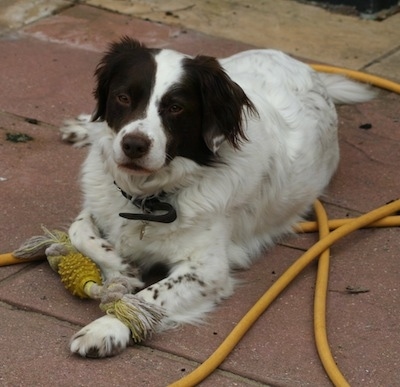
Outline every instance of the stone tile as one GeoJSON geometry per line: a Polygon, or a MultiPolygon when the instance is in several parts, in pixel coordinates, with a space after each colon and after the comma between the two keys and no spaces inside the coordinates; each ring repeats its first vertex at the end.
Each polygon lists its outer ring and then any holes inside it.
{"type": "Polygon", "coordinates": [[[0,63],[0,71],[2,75],[2,92],[0,96],[0,105],[2,110],[25,117],[31,118],[58,126],[67,118],[86,112],[91,113],[94,108],[94,100],[92,96],[93,84],[93,73],[99,59],[99,54],[80,50],[75,50],[69,47],[42,41],[36,39],[19,37],[12,39],[0,39],[0,49],[2,53],[2,59],[0,63]]]}
{"type": "MultiPolygon", "coordinates": [[[[397,47],[400,36],[398,28],[400,14],[395,15],[381,22],[359,19],[355,17],[333,13],[318,7],[291,1],[266,1],[248,0],[240,2],[215,0],[195,3],[188,0],[176,0],[162,3],[157,0],[140,0],[133,3],[128,0],[116,1],[110,0],[87,0],[86,3],[157,22],[193,29],[211,35],[226,38],[261,47],[276,48],[314,61],[323,62],[356,69],[360,69],[397,47]]],[[[399,77],[399,69],[395,71],[399,77]]],[[[385,71],[386,75],[391,73],[385,71]]]]}
{"type": "Polygon", "coordinates": [[[397,370],[400,359],[400,352],[397,344],[400,340],[400,335],[397,328],[400,315],[400,311],[398,307],[400,300],[399,278],[400,268],[398,253],[400,246],[399,229],[376,229],[360,231],[338,243],[333,252],[329,290],[327,321],[330,341],[333,354],[343,372],[349,379],[351,385],[395,385],[398,375],[397,370]],[[349,294],[346,290],[346,286],[367,290],[367,293],[349,294]]]}
{"type": "Polygon", "coordinates": [[[2,159],[0,173],[1,178],[0,185],[2,199],[0,205],[1,220],[0,225],[0,245],[3,253],[15,250],[26,239],[34,235],[42,235],[41,224],[51,228],[67,228],[79,211],[81,200],[78,184],[78,178],[80,165],[86,154],[86,149],[76,149],[62,142],[56,128],[35,121],[27,122],[22,118],[10,114],[0,113],[0,150],[2,159]],[[32,141],[15,143],[7,140],[7,133],[15,134],[20,133],[31,136],[32,141]]]}
{"type": "Polygon", "coordinates": [[[87,50],[104,51],[110,42],[120,39],[123,35],[128,35],[141,41],[148,46],[160,48],[171,48],[195,55],[200,53],[217,56],[226,56],[251,47],[250,45],[225,39],[216,38],[175,26],[171,26],[158,23],[153,23],[139,19],[117,14],[111,14],[101,9],[85,6],[75,6],[49,19],[46,19],[24,29],[24,33],[42,40],[48,40],[87,50]]]}
{"type": "Polygon", "coordinates": [[[0,34],[1,34],[10,30],[20,28],[20,27],[31,23],[42,18],[47,17],[60,10],[71,5],[73,1],[59,0],[34,0],[36,1],[28,0],[2,0],[0,4],[0,34]]]}
{"type": "Polygon", "coordinates": [[[367,71],[389,79],[398,83],[400,83],[400,49],[394,52],[375,61],[369,66],[367,67],[367,71]]]}
{"type": "Polygon", "coordinates": [[[103,313],[98,307],[98,301],[94,300],[82,300],[71,295],[63,286],[57,273],[53,272],[47,262],[32,264],[17,276],[8,279],[0,284],[0,300],[7,303],[24,309],[31,310],[82,326],[103,315],[103,313]]]}
{"type": "MultiPolygon", "coordinates": [[[[47,386],[51,384],[63,387],[72,386],[101,387],[129,385],[152,386],[164,386],[182,377],[184,373],[193,370],[197,364],[183,359],[142,346],[130,348],[118,357],[99,360],[83,359],[69,354],[66,344],[76,328],[65,322],[40,314],[14,309],[0,304],[1,319],[8,322],[2,325],[0,339],[0,355],[2,359],[0,366],[0,382],[2,386],[47,386]]],[[[202,386],[236,386],[256,385],[255,383],[232,374],[217,372],[210,377],[202,386]]]]}
{"type": "Polygon", "coordinates": [[[391,93],[381,92],[380,98],[368,103],[355,106],[343,106],[339,108],[340,128],[341,162],[337,173],[326,195],[328,201],[342,207],[359,211],[365,212],[399,197],[400,183],[398,176],[398,167],[400,163],[400,131],[399,110],[400,96],[391,93]],[[372,124],[371,129],[360,129],[362,124],[372,124]]]}
{"type": "MultiPolygon", "coordinates": [[[[5,266],[1,266],[1,261],[0,259],[0,267],[1,267],[0,272],[0,282],[9,277],[15,275],[22,270],[24,270],[26,267],[31,265],[30,263],[20,264],[5,266]]],[[[6,253],[5,249],[4,252],[2,249],[1,254],[6,253]]]]}

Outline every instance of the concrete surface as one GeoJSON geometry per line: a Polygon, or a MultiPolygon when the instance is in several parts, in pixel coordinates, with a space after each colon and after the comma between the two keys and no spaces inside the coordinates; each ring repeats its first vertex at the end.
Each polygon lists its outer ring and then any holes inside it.
{"type": "MultiPolygon", "coordinates": [[[[93,70],[108,42],[124,34],[131,35],[154,47],[169,47],[193,54],[200,53],[223,56],[254,46],[278,48],[304,59],[359,69],[400,81],[400,13],[380,22],[362,20],[291,1],[171,1],[36,1],[19,0],[0,2],[0,252],[10,252],[29,236],[41,234],[41,224],[51,228],[66,228],[79,210],[81,201],[78,183],[79,168],[87,149],[77,149],[61,142],[57,129],[64,119],[93,109],[93,70]],[[7,133],[30,135],[31,141],[15,143],[7,140],[7,133]]],[[[68,338],[82,326],[102,314],[95,301],[82,301],[71,296],[45,262],[0,267],[0,386],[164,386],[182,377],[207,358],[253,304],[290,264],[317,239],[311,234],[291,237],[269,251],[250,269],[236,274],[244,283],[230,299],[222,303],[201,326],[186,326],[154,337],[141,345],[131,347],[120,356],[101,360],[81,359],[68,353],[68,338]]],[[[400,230],[395,228],[358,231],[333,247],[328,306],[328,334],[334,358],[352,386],[400,386],[400,259],[400,230]],[[348,294],[347,286],[367,288],[367,293],[348,294]]],[[[331,386],[315,351],[312,327],[312,307],[316,265],[310,265],[262,316],[216,372],[200,384],[204,386],[331,386]]],[[[377,99],[363,105],[339,107],[342,159],[338,172],[324,198],[330,217],[354,216],[399,197],[400,133],[400,96],[382,90],[377,99]],[[373,125],[368,131],[359,127],[366,123],[373,125]]]]}

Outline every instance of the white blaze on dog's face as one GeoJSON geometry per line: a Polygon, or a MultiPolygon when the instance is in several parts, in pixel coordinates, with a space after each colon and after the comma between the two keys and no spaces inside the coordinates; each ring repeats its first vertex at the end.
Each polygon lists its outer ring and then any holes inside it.
{"type": "Polygon", "coordinates": [[[235,148],[244,137],[242,129],[242,114],[245,107],[252,111],[253,107],[240,87],[229,78],[215,59],[203,56],[192,58],[171,50],[163,50],[149,49],[130,39],[125,39],[118,43],[114,44],[99,64],[96,74],[98,83],[95,92],[98,107],[93,119],[105,120],[115,134],[113,145],[113,158],[118,167],[130,174],[139,175],[154,173],[166,166],[176,157],[186,157],[202,165],[209,165],[216,157],[216,153],[223,142],[227,139],[235,148]]]}
{"type": "MultiPolygon", "coordinates": [[[[115,138],[113,151],[115,162],[120,166],[139,173],[151,173],[164,167],[173,156],[168,154],[168,145],[172,142],[164,121],[172,120],[178,121],[180,116],[188,113],[187,106],[188,95],[181,98],[173,97],[173,90],[176,85],[176,80],[181,79],[182,75],[181,63],[183,55],[172,51],[164,50],[154,56],[156,67],[151,92],[147,104],[143,100],[138,120],[134,115],[132,121],[122,127],[115,138]]],[[[141,93],[133,89],[132,98],[141,93]]]]}

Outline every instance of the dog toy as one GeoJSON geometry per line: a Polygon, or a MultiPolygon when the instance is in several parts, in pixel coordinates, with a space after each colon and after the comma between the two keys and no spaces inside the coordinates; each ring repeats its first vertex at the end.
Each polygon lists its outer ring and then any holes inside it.
{"type": "Polygon", "coordinates": [[[132,337],[135,342],[142,342],[154,332],[155,328],[164,316],[163,310],[154,305],[148,303],[131,293],[134,289],[128,278],[118,277],[103,283],[100,269],[91,259],[85,256],[75,249],[66,233],[58,230],[50,231],[43,227],[44,235],[32,237],[22,244],[17,250],[10,254],[3,254],[0,258],[9,264],[18,262],[29,261],[42,258],[46,256],[51,268],[59,274],[62,282],[68,291],[74,295],[82,298],[101,299],[100,308],[107,314],[113,315],[125,324],[130,329],[132,337]]]}

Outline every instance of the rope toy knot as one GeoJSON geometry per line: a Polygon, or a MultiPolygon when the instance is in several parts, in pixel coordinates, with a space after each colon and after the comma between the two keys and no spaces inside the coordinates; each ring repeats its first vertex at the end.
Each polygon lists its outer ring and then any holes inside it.
{"type": "Polygon", "coordinates": [[[161,307],[157,307],[156,305],[147,303],[146,301],[135,295],[131,294],[125,294],[122,298],[109,302],[100,304],[100,308],[109,315],[113,315],[125,324],[130,329],[132,338],[136,344],[150,337],[155,332],[157,327],[165,315],[165,311],[161,307]]]}

